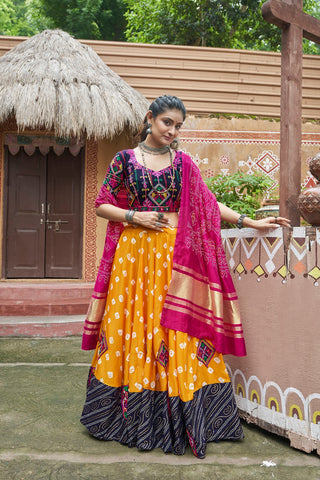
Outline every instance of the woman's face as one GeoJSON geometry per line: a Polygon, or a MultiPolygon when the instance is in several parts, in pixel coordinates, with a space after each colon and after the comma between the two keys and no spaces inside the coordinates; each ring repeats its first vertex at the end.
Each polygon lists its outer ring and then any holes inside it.
{"type": "Polygon", "coordinates": [[[181,111],[176,109],[171,109],[159,114],[154,119],[151,112],[148,112],[147,118],[149,123],[151,123],[151,127],[152,133],[148,135],[147,140],[155,146],[160,147],[166,145],[170,145],[175,138],[178,137],[183,123],[183,115],[181,111]]]}

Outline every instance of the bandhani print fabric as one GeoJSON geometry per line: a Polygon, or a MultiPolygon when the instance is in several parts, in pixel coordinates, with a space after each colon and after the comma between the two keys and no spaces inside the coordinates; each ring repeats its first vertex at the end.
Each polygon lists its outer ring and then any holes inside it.
{"type": "Polygon", "coordinates": [[[186,333],[172,330],[161,326],[160,318],[171,277],[174,246],[176,237],[176,228],[167,228],[161,233],[128,226],[124,229],[116,249],[110,280],[105,312],[93,361],[87,396],[81,419],[92,435],[103,440],[115,440],[126,445],[144,450],[160,448],[167,453],[184,454],[188,444],[194,454],[200,458],[205,456],[207,443],[211,441],[242,439],[243,435],[229,378],[222,355],[216,351],[210,340],[201,340],[186,333]]]}
{"type": "MultiPolygon", "coordinates": [[[[199,338],[211,339],[216,349],[223,354],[232,354],[238,356],[246,356],[246,351],[237,295],[233,283],[223,249],[220,228],[220,211],[215,197],[203,182],[200,172],[188,155],[180,151],[175,154],[174,164],[182,166],[178,176],[182,175],[182,185],[178,227],[173,260],[173,275],[162,313],[161,325],[171,329],[183,331],[199,338]]],[[[123,228],[122,223],[109,222],[102,259],[85,323],[82,344],[82,350],[95,349],[103,314],[115,250],[123,228]]],[[[96,202],[96,207],[106,202],[124,209],[128,207],[123,189],[123,179],[118,181],[118,187],[113,186],[110,190],[105,184],[101,189],[96,202]]],[[[119,156],[127,161],[132,158],[133,151],[119,152],[119,156]]],[[[168,211],[175,211],[176,206],[172,204],[168,211]]],[[[158,210],[155,206],[151,208],[142,205],[145,209],[158,210]]],[[[124,171],[119,168],[116,173],[124,171]]],[[[175,170],[175,178],[179,172],[175,170]]]]}

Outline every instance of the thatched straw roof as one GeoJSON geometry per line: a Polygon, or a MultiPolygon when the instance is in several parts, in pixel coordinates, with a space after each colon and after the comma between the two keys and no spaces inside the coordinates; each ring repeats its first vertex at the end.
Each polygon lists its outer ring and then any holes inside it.
{"type": "Polygon", "coordinates": [[[4,121],[12,115],[16,118],[18,128],[22,130],[28,127],[33,129],[42,128],[53,130],[57,136],[79,136],[85,133],[96,138],[107,137],[111,138],[127,128],[132,132],[136,131],[141,123],[148,107],[148,103],[145,97],[131,87],[106,65],[91,48],[74,39],[68,34],[60,30],[47,30],[23,42],[0,58],[0,122],[4,121]]]}

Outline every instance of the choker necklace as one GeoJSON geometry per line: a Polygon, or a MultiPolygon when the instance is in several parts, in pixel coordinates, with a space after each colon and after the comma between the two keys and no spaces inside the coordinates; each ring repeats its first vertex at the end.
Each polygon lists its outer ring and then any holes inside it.
{"type": "Polygon", "coordinates": [[[152,177],[146,164],[145,158],[144,155],[144,151],[141,147],[141,142],[139,145],[144,168],[145,168],[149,182],[151,186],[151,190],[158,193],[159,194],[163,194],[168,192],[173,186],[175,178],[175,175],[173,161],[172,152],[170,148],[167,151],[170,155],[171,173],[170,171],[171,180],[171,184],[166,189],[159,183],[155,186],[154,186],[152,181],[152,177]]]}
{"type": "Polygon", "coordinates": [[[152,147],[146,144],[144,140],[143,142],[139,143],[138,145],[141,150],[141,151],[155,155],[162,155],[169,152],[170,150],[170,146],[168,145],[158,148],[152,147]]]}

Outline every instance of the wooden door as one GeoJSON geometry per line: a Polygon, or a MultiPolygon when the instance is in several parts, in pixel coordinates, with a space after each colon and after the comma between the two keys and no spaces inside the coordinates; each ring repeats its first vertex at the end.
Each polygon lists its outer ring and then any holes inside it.
{"type": "Polygon", "coordinates": [[[45,267],[45,276],[48,278],[81,278],[81,252],[80,248],[81,244],[80,238],[82,221],[81,208],[82,199],[81,194],[81,180],[82,176],[81,157],[75,157],[66,150],[64,154],[58,157],[50,151],[48,156],[47,181],[46,244],[45,267]]]}
{"type": "Polygon", "coordinates": [[[8,163],[8,202],[6,256],[6,278],[42,278],[44,274],[45,224],[43,215],[46,201],[46,158],[37,150],[32,156],[28,156],[22,148],[15,156],[10,156],[8,163]]]}
{"type": "Polygon", "coordinates": [[[82,278],[82,202],[83,160],[84,154],[83,150],[75,157],[66,149],[62,155],[57,157],[51,149],[48,155],[42,155],[38,150],[30,157],[21,148],[19,153],[13,156],[7,151],[8,163],[8,195],[6,251],[6,261],[5,274],[6,278],[82,278]]]}

